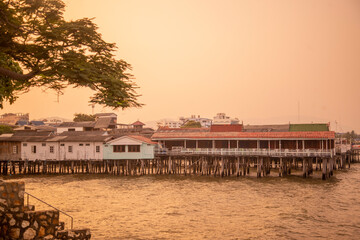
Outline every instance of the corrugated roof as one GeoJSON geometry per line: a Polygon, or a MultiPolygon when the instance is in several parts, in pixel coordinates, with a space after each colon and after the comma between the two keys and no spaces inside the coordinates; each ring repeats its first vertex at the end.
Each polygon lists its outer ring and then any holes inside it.
{"type": "Polygon", "coordinates": [[[289,130],[289,124],[278,124],[274,125],[244,125],[243,127],[243,131],[246,132],[288,132],[289,130]]]}
{"type": "Polygon", "coordinates": [[[324,139],[322,138],[331,139],[335,139],[335,132],[329,131],[324,131],[322,132],[157,132],[152,135],[152,140],[171,139],[275,139],[304,139],[308,138],[315,139],[324,139]]]}
{"type": "Polygon", "coordinates": [[[175,128],[163,127],[159,127],[156,132],[210,132],[210,129],[208,128],[175,128]]]}
{"type": "Polygon", "coordinates": [[[52,135],[52,132],[50,131],[42,131],[26,130],[19,130],[14,132],[13,136],[30,136],[28,137],[37,136],[48,136],[52,135]]]}
{"type": "Polygon", "coordinates": [[[93,115],[96,116],[107,116],[116,115],[117,117],[117,114],[113,113],[97,113],[93,115]]]}
{"type": "Polygon", "coordinates": [[[132,125],[137,126],[141,126],[145,125],[145,124],[139,121],[137,121],[131,124],[132,125]]]}
{"type": "Polygon", "coordinates": [[[65,122],[61,123],[58,127],[93,127],[95,126],[95,122],[93,121],[86,121],[82,122],[65,122]]]}
{"type": "Polygon", "coordinates": [[[95,128],[109,128],[109,126],[112,120],[111,118],[99,118],[95,123],[94,129],[95,128]]]}
{"type": "Polygon", "coordinates": [[[130,137],[141,141],[149,144],[157,144],[156,142],[150,141],[152,140],[148,138],[140,135],[127,135],[130,137]]]}
{"type": "Polygon", "coordinates": [[[328,124],[320,123],[316,123],[318,124],[290,124],[290,126],[289,130],[293,132],[306,131],[329,131],[329,129],[328,124]]]}
{"type": "Polygon", "coordinates": [[[102,136],[107,135],[107,133],[106,131],[102,131],[98,130],[100,131],[65,131],[58,135],[63,136],[92,136],[90,135],[97,136],[102,136]]]}
{"type": "Polygon", "coordinates": [[[107,141],[113,137],[109,136],[100,136],[93,135],[89,136],[67,136],[63,139],[59,140],[62,142],[103,142],[107,141]]]}

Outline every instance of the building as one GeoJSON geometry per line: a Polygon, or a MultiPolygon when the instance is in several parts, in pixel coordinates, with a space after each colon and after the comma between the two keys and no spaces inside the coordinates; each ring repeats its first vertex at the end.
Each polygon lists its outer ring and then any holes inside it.
{"type": "Polygon", "coordinates": [[[29,113],[7,113],[0,115],[0,123],[5,123],[9,124],[14,125],[19,121],[25,121],[29,122],[29,113]]]}
{"type": "Polygon", "coordinates": [[[148,138],[152,138],[151,137],[154,132],[154,129],[150,128],[144,128],[145,124],[139,121],[137,121],[131,124],[117,124],[117,129],[112,129],[110,132],[110,134],[115,135],[140,135],[148,138]]]}
{"type": "Polygon", "coordinates": [[[218,124],[239,124],[239,120],[236,118],[231,118],[225,115],[227,114],[224,113],[217,113],[216,117],[215,115],[212,122],[213,125],[218,124]]]}
{"type": "Polygon", "coordinates": [[[184,125],[188,122],[191,121],[195,122],[199,122],[201,125],[201,127],[210,127],[212,124],[212,120],[208,118],[201,118],[199,114],[196,118],[196,115],[190,115],[192,116],[188,118],[180,117],[179,119],[182,123],[182,125],[184,125]]]}
{"type": "Polygon", "coordinates": [[[104,143],[112,138],[111,136],[107,135],[84,135],[80,134],[63,135],[47,137],[32,137],[26,138],[21,141],[21,159],[26,160],[95,160],[103,160],[103,147],[104,143]]]}
{"type": "MultiPolygon", "coordinates": [[[[329,155],[333,156],[335,153],[335,145],[334,147],[335,133],[332,131],[317,131],[318,128],[311,125],[303,125],[304,129],[298,129],[295,127],[294,131],[249,131],[250,127],[248,127],[246,132],[241,124],[233,125],[225,124],[223,125],[214,125],[209,129],[192,129],[188,131],[181,129],[173,129],[159,128],[152,137],[152,140],[158,142],[164,147],[170,151],[196,152],[207,151],[210,153],[219,152],[223,153],[230,152],[242,154],[256,155],[260,154],[271,155],[289,155],[294,154],[294,156],[311,153],[329,155]]],[[[277,127],[273,127],[270,129],[284,129],[284,125],[277,127]]],[[[323,130],[321,125],[320,129],[323,130]]]]}
{"type": "Polygon", "coordinates": [[[183,122],[179,120],[180,121],[174,120],[169,120],[163,119],[165,120],[162,120],[158,122],[157,121],[157,126],[160,127],[176,128],[180,128],[183,124],[183,122]]]}
{"type": "Polygon", "coordinates": [[[95,123],[97,122],[89,121],[85,121],[83,122],[64,122],[58,125],[57,128],[57,133],[59,134],[64,132],[65,131],[93,131],[95,127],[95,123]]]}
{"type": "Polygon", "coordinates": [[[104,159],[124,159],[128,160],[133,159],[154,159],[154,150],[157,143],[152,141],[148,138],[142,136],[136,135],[129,135],[127,136],[122,136],[109,141],[104,145],[104,159]]]}
{"type": "Polygon", "coordinates": [[[104,128],[115,129],[117,124],[117,114],[113,113],[96,113],[95,115],[94,113],[95,119],[98,125],[94,127],[96,128],[104,128]]]}

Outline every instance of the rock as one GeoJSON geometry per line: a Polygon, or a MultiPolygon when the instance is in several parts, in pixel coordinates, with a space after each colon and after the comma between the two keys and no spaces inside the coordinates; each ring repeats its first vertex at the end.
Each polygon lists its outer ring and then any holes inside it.
{"type": "Polygon", "coordinates": [[[10,228],[9,234],[10,238],[14,239],[18,239],[20,236],[20,228],[12,228],[11,230],[10,228]]]}
{"type": "Polygon", "coordinates": [[[26,239],[34,239],[36,235],[36,231],[34,229],[30,228],[28,228],[24,233],[23,238],[26,239]]]}
{"type": "Polygon", "coordinates": [[[0,203],[6,205],[7,205],[7,200],[5,199],[0,199],[0,203]]]}
{"type": "Polygon", "coordinates": [[[38,229],[39,225],[38,227],[38,222],[36,221],[34,221],[33,227],[34,225],[35,229],[38,229]]]}
{"type": "Polygon", "coordinates": [[[40,237],[45,236],[45,229],[42,225],[40,228],[37,236],[40,237]]]}
{"type": "Polygon", "coordinates": [[[30,224],[30,222],[25,220],[23,221],[22,222],[21,227],[24,228],[28,227],[30,224]]]}
{"type": "Polygon", "coordinates": [[[10,226],[14,226],[16,223],[16,221],[13,217],[9,222],[10,226]]]}

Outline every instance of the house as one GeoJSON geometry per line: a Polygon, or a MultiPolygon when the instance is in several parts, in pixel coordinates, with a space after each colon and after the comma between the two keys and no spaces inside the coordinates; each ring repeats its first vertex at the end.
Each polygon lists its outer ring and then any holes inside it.
{"type": "Polygon", "coordinates": [[[19,160],[21,156],[21,141],[22,137],[15,138],[14,139],[13,134],[3,134],[1,135],[0,136],[0,152],[1,160],[19,160]]]}
{"type": "Polygon", "coordinates": [[[218,124],[239,124],[239,120],[236,118],[231,118],[225,115],[227,114],[223,113],[217,113],[217,115],[213,117],[212,125],[213,123],[213,125],[218,124]]]}
{"type": "Polygon", "coordinates": [[[105,143],[104,148],[104,159],[117,159],[115,160],[122,159],[153,159],[154,157],[155,145],[156,147],[157,143],[152,141],[148,138],[138,135],[125,135],[127,136],[122,136],[109,141],[105,143]]]}
{"type": "Polygon", "coordinates": [[[107,135],[94,134],[92,135],[79,133],[75,134],[76,133],[67,135],[65,134],[56,136],[44,137],[33,137],[25,138],[21,143],[21,159],[32,160],[99,160],[103,159],[103,144],[112,138],[111,136],[107,135]]]}
{"type": "Polygon", "coordinates": [[[95,122],[93,121],[85,121],[81,122],[64,122],[58,125],[57,128],[57,133],[59,134],[65,131],[90,131],[94,130],[95,124],[95,122]]]}
{"type": "Polygon", "coordinates": [[[117,115],[114,113],[97,113],[93,115],[95,116],[95,120],[96,121],[98,125],[95,126],[95,128],[106,128],[115,129],[117,124],[117,115]]]}

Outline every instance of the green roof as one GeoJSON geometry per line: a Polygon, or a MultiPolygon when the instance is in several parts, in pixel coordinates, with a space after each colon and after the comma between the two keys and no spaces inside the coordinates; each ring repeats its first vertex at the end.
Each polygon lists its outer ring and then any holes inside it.
{"type": "Polygon", "coordinates": [[[294,132],[305,131],[329,131],[329,129],[328,124],[290,124],[289,132],[290,131],[294,132]]]}

